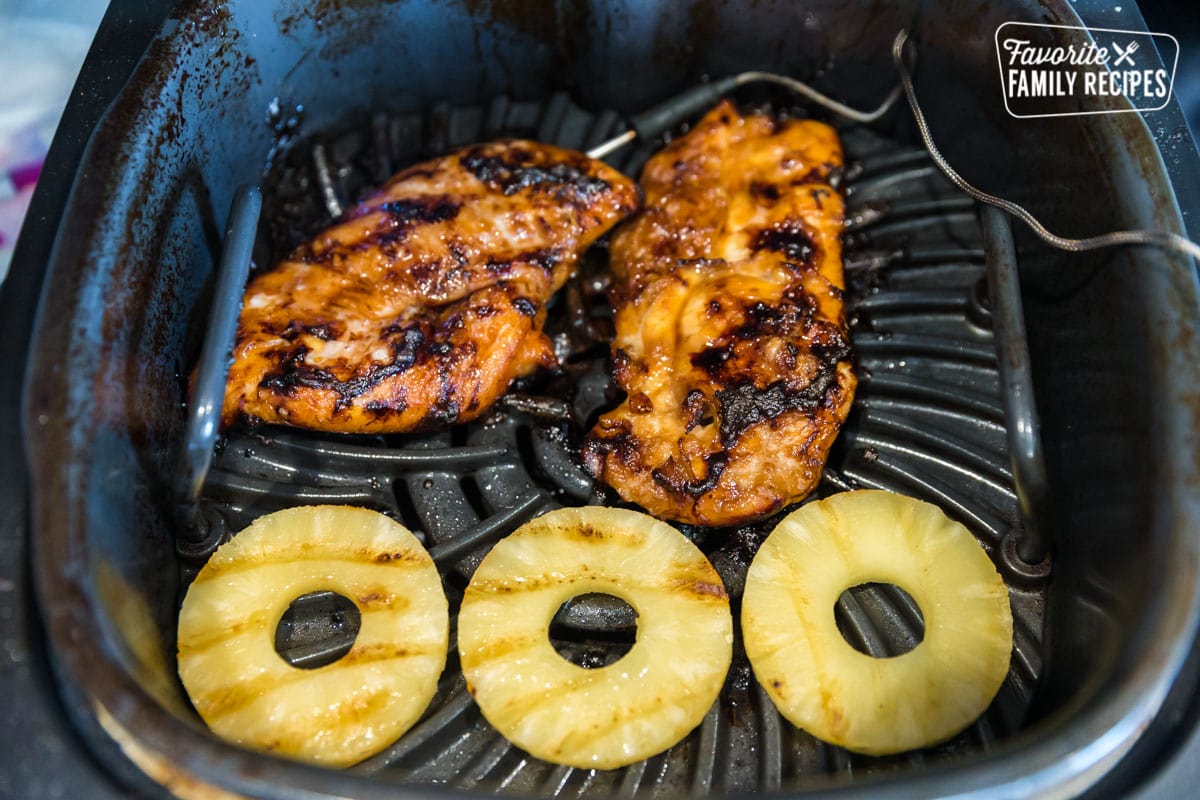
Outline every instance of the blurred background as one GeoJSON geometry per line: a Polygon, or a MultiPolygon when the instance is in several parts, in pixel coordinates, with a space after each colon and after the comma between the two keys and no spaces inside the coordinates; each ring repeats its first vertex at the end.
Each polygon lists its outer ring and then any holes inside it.
{"type": "Polygon", "coordinates": [[[1185,112],[1194,138],[1200,127],[1200,5],[1194,0],[1142,0],[1138,5],[1146,22],[1147,29],[1152,32],[1171,34],[1180,42],[1180,50],[1174,92],[1185,112]]]}
{"type": "Polygon", "coordinates": [[[78,72],[107,4],[107,0],[0,0],[0,281],[6,275],[17,233],[24,216],[47,149],[78,72]]]}
{"type": "MultiPolygon", "coordinates": [[[[14,245],[47,150],[77,74],[106,7],[108,0],[0,0],[0,282],[7,273],[14,245]]],[[[1200,128],[1200,9],[1195,0],[1104,0],[1072,0],[1081,9],[1102,9],[1107,19],[1116,19],[1118,26],[1140,9],[1150,32],[1170,33],[1179,40],[1181,48],[1174,92],[1184,109],[1194,135],[1200,128]]]]}

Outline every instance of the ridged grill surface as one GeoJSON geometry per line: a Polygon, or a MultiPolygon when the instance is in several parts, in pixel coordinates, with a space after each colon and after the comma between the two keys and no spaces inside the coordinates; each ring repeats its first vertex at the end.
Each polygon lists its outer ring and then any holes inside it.
{"type": "MultiPolygon", "coordinates": [[[[753,677],[739,640],[723,693],[700,727],[671,750],[622,770],[598,772],[549,765],[518,751],[488,725],[467,693],[453,645],[438,694],[422,721],[394,745],[355,769],[387,781],[540,796],[636,796],[802,788],[828,776],[896,772],[988,746],[1019,728],[1039,675],[1045,582],[1016,567],[1001,544],[1021,520],[1007,455],[1006,432],[984,280],[984,252],[975,205],[943,180],[925,154],[857,128],[846,128],[848,222],[846,258],[850,310],[860,383],[852,414],[830,458],[819,494],[859,487],[885,488],[934,502],[969,527],[995,559],[1012,592],[1016,644],[1011,671],[992,706],[975,724],[945,745],[887,759],[858,756],[818,741],[781,718],[753,677]]],[[[602,246],[587,257],[580,272],[551,303],[548,326],[565,369],[524,380],[482,421],[427,435],[355,437],[275,429],[229,431],[220,445],[202,497],[203,530],[184,531],[179,542],[187,581],[219,542],[263,513],[298,504],[347,503],[383,510],[419,534],[444,576],[453,616],[470,575],[491,544],[534,516],[559,506],[613,501],[581,468],[577,447],[598,414],[614,402],[606,369],[612,315],[604,299],[605,261],[602,246]]],[[[378,114],[361,128],[306,140],[280,154],[265,185],[267,230],[260,244],[260,264],[288,250],[403,165],[478,140],[513,134],[585,150],[624,129],[616,113],[586,113],[561,94],[541,103],[498,98],[488,106],[397,116],[378,114]]],[[[921,638],[920,614],[903,592],[876,586],[845,595],[835,612],[849,641],[880,657],[902,651],[921,638]]],[[[627,609],[590,597],[561,613],[554,628],[563,648],[583,660],[598,659],[633,626],[627,609]]],[[[681,527],[704,550],[725,580],[737,620],[745,569],[773,521],[722,531],[681,527]]],[[[648,142],[608,159],[634,177],[655,144],[648,142]]],[[[328,618],[328,602],[315,597],[307,610],[309,630],[328,618]]],[[[345,646],[345,633],[330,628],[327,648],[345,646]]],[[[314,655],[310,640],[289,656],[301,661],[314,655]]]]}

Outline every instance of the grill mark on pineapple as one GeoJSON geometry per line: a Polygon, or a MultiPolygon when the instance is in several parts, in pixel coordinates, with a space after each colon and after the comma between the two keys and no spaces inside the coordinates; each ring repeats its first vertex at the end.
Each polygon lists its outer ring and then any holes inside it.
{"type": "MultiPolygon", "coordinates": [[[[791,588],[787,593],[806,641],[813,642],[812,627],[809,616],[810,605],[802,590],[808,588],[804,582],[800,581],[791,558],[785,557],[791,555],[795,547],[790,549],[781,547],[779,557],[787,576],[786,585],[791,588]]],[[[822,706],[826,707],[825,700],[826,688],[829,684],[828,653],[816,646],[809,648],[816,677],[816,683],[822,695],[822,706]]],[[[777,663],[783,659],[775,658],[777,665],[781,667],[791,666],[777,663]]],[[[843,640],[842,644],[849,648],[851,646],[843,640]]],[[[829,613],[834,614],[831,607],[829,613]]]]}
{"type": "Polygon", "coordinates": [[[622,527],[599,527],[586,522],[571,524],[540,532],[540,536],[555,544],[564,539],[594,545],[640,547],[645,543],[645,537],[641,532],[622,527]]]}
{"type": "Polygon", "coordinates": [[[678,590],[695,596],[701,599],[707,599],[711,598],[723,601],[728,600],[728,594],[717,577],[716,581],[701,579],[690,579],[676,582],[672,587],[678,590]]]}
{"type": "Polygon", "coordinates": [[[593,573],[584,565],[580,565],[578,573],[573,575],[561,574],[546,574],[534,576],[523,576],[519,579],[500,577],[493,579],[473,579],[464,598],[464,602],[469,598],[478,596],[510,595],[515,593],[532,592],[569,585],[583,581],[606,580],[606,575],[593,573]]]}
{"type": "MultiPolygon", "coordinates": [[[[579,707],[579,704],[569,702],[574,696],[594,689],[595,685],[603,683],[603,673],[617,668],[617,663],[591,670],[581,667],[570,681],[557,685],[553,694],[547,694],[539,690],[533,690],[514,696],[504,708],[503,713],[512,718],[526,717],[549,704],[565,707],[579,707]]],[[[581,734],[591,736],[608,733],[621,728],[633,720],[658,717],[666,704],[663,693],[655,688],[653,695],[643,686],[640,696],[636,698],[627,696],[619,699],[614,707],[603,709],[596,708],[593,703],[583,703],[584,708],[609,711],[606,718],[594,722],[581,734]]],[[[556,750],[560,753],[571,747],[562,739],[556,750]]],[[[556,730],[554,738],[561,732],[556,730]]]]}
{"type": "Polygon", "coordinates": [[[842,706],[828,689],[822,686],[819,690],[821,707],[828,722],[831,734],[839,741],[844,740],[848,725],[842,706]]]}
{"type": "Polygon", "coordinates": [[[707,563],[681,564],[678,572],[665,574],[662,586],[665,590],[689,595],[701,601],[716,600],[720,602],[728,602],[728,595],[719,575],[707,563]]]}
{"type": "Polygon", "coordinates": [[[301,563],[321,563],[328,562],[347,563],[367,568],[375,566],[422,567],[431,562],[425,554],[412,551],[397,551],[380,554],[359,549],[328,552],[328,544],[323,544],[321,550],[304,547],[291,551],[271,551],[256,557],[232,557],[228,560],[210,561],[194,581],[193,585],[206,583],[218,578],[251,571],[262,567],[285,566],[301,563]]]}
{"type": "MultiPolygon", "coordinates": [[[[392,695],[385,686],[348,695],[336,705],[314,710],[314,715],[300,718],[308,725],[292,725],[288,737],[276,741],[277,751],[295,757],[312,751],[312,742],[315,737],[325,738],[329,732],[341,732],[361,725],[362,720],[378,715],[380,709],[392,701],[392,695]]],[[[318,749],[313,759],[315,763],[336,767],[349,766],[353,761],[347,762],[343,747],[339,744],[328,750],[328,757],[324,757],[322,750],[318,749]]]]}
{"type": "MultiPolygon", "coordinates": [[[[177,647],[180,656],[199,655],[217,645],[230,645],[236,637],[259,636],[266,625],[269,617],[266,613],[256,612],[250,616],[236,622],[232,626],[219,628],[215,626],[203,636],[194,636],[178,642],[177,647]]],[[[413,604],[408,597],[387,593],[387,589],[377,589],[367,594],[356,596],[355,600],[363,613],[369,613],[386,609],[393,614],[408,612],[413,604]]]]}
{"type": "Polygon", "coordinates": [[[403,611],[410,607],[411,603],[407,597],[393,593],[383,586],[379,586],[357,593],[354,599],[363,611],[378,608],[388,608],[394,611],[403,611]]]}
{"type": "Polygon", "coordinates": [[[467,667],[502,660],[522,651],[527,650],[539,644],[543,636],[515,635],[504,638],[498,638],[488,642],[486,646],[476,648],[471,651],[462,654],[463,662],[467,667]]]}
{"type": "Polygon", "coordinates": [[[256,609],[250,615],[239,620],[230,625],[222,626],[213,625],[211,629],[201,632],[207,635],[193,636],[178,640],[177,647],[180,655],[195,653],[201,653],[218,644],[223,644],[243,634],[252,632],[266,623],[268,615],[264,609],[256,609]]]}
{"type": "Polygon", "coordinates": [[[288,688],[297,683],[307,681],[313,674],[323,670],[339,670],[361,665],[405,658],[413,658],[433,655],[430,650],[410,648],[394,644],[382,643],[374,645],[353,648],[339,660],[315,670],[292,668],[283,676],[273,673],[263,674],[252,680],[220,685],[193,698],[194,703],[207,721],[232,713],[259,699],[288,688]]]}
{"type": "Polygon", "coordinates": [[[337,724],[344,726],[358,723],[363,719],[373,716],[377,710],[388,703],[391,698],[390,693],[386,687],[379,687],[369,691],[365,696],[360,692],[352,695],[344,702],[331,709],[329,716],[333,718],[337,724]]]}

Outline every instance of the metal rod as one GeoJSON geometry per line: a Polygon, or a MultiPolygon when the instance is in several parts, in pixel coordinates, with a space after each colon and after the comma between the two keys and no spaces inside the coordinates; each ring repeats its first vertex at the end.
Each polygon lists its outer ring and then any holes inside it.
{"type": "Polygon", "coordinates": [[[610,139],[587,151],[588,156],[595,159],[600,159],[634,141],[637,137],[637,132],[633,129],[629,129],[614,138],[610,139]]]}
{"type": "Polygon", "coordinates": [[[232,349],[245,286],[249,271],[258,222],[262,206],[262,194],[257,186],[243,185],[235,192],[226,227],[222,252],[216,270],[216,283],[210,322],[194,378],[184,443],[176,477],[177,498],[193,513],[212,461],[219,425],[232,349]]]}
{"type": "Polygon", "coordinates": [[[1124,244],[1150,244],[1174,250],[1200,261],[1200,246],[1175,232],[1152,229],[1140,229],[1109,232],[1082,239],[1063,237],[1051,232],[1025,208],[1016,203],[978,189],[955,171],[937,147],[916,96],[910,69],[905,59],[908,31],[901,30],[894,41],[892,53],[906,97],[922,140],[933,161],[952,183],[976,200],[1003,211],[1025,222],[1042,240],[1059,249],[1072,252],[1079,252],[1124,244]]]}
{"type": "Polygon", "coordinates": [[[861,111],[850,107],[822,93],[805,83],[792,77],[763,71],[747,71],[709,83],[697,85],[630,119],[630,128],[622,133],[587,151],[587,155],[593,158],[602,158],[639,138],[650,139],[672,128],[716,102],[725,94],[742,86],[758,83],[770,83],[781,86],[842,117],[861,124],[870,124],[884,116],[895,104],[903,90],[899,84],[892,89],[879,106],[869,111],[861,111]]]}
{"type": "Polygon", "coordinates": [[[982,211],[989,293],[993,321],[994,341],[998,362],[1013,478],[1025,526],[1016,543],[1016,554],[1027,564],[1040,564],[1049,552],[1050,545],[1046,531],[1049,488],[1040,435],[1040,421],[1035,402],[1032,374],[1019,282],[1016,251],[1009,217],[995,207],[983,206],[982,211]]]}

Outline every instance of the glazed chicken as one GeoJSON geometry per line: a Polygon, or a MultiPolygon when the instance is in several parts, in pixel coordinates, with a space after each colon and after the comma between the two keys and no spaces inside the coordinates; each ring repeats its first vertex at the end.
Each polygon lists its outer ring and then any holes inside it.
{"type": "Polygon", "coordinates": [[[588,471],[655,516],[706,526],[734,525],[761,518],[807,496],[817,485],[830,448],[848,414],[856,384],[844,310],[840,236],[844,217],[844,200],[831,185],[844,160],[834,129],[813,120],[782,121],[764,114],[742,115],[727,101],[710,111],[693,129],[650,159],[641,178],[646,208],[615,234],[610,247],[616,334],[612,347],[614,378],[628,396],[618,407],[603,415],[585,440],[583,454],[588,471]]]}
{"type": "Polygon", "coordinates": [[[402,171],[376,193],[272,269],[256,276],[246,290],[223,407],[223,422],[262,421],[336,432],[403,432],[470,420],[482,414],[517,378],[557,363],[549,339],[542,331],[546,302],[570,275],[583,251],[639,205],[639,187],[617,171],[580,153],[528,141],[504,141],[473,146],[402,171]]]}

